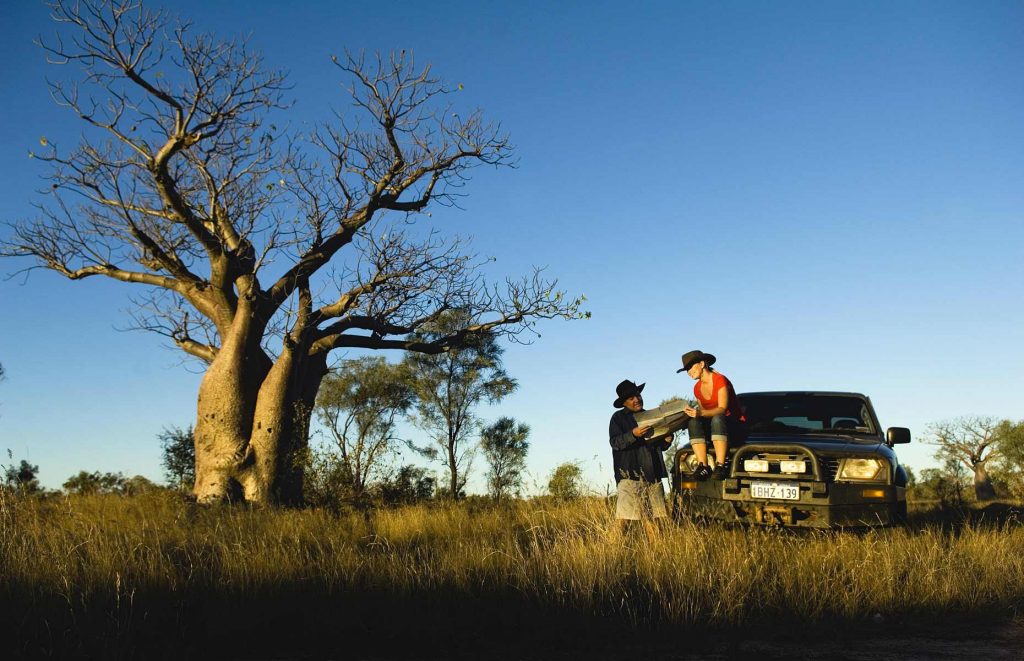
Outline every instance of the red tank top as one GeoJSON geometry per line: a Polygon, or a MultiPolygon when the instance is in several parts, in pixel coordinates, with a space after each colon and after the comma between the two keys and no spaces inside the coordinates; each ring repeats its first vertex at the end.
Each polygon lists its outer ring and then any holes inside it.
{"type": "Polygon", "coordinates": [[[736,420],[745,421],[740,404],[739,400],[731,383],[725,376],[717,372],[712,372],[712,391],[709,398],[704,398],[701,393],[701,383],[699,380],[695,383],[694,390],[694,395],[703,410],[718,408],[718,397],[720,389],[725,388],[728,394],[728,400],[727,409],[724,415],[732,417],[736,420]]]}

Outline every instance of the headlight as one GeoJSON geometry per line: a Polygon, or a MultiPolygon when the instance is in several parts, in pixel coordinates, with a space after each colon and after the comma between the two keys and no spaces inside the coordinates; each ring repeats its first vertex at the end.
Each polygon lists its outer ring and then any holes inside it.
{"type": "Polygon", "coordinates": [[[886,475],[887,463],[881,459],[858,458],[843,459],[836,480],[871,481],[886,482],[886,475]]]}
{"type": "Polygon", "coordinates": [[[805,473],[807,468],[805,460],[784,460],[780,462],[780,468],[781,472],[790,474],[805,473]]]}
{"type": "MultiPolygon", "coordinates": [[[[687,453],[680,461],[680,470],[687,470],[692,472],[697,469],[698,461],[694,453],[687,453]]],[[[715,467],[715,461],[713,456],[709,455],[707,458],[708,465],[711,469],[715,467]]]]}
{"type": "Polygon", "coordinates": [[[692,472],[696,469],[697,464],[697,460],[695,454],[689,453],[684,455],[680,461],[680,470],[692,472]]]}
{"type": "Polygon", "coordinates": [[[745,472],[769,472],[769,465],[767,460],[758,460],[743,460],[743,467],[745,472]]]}

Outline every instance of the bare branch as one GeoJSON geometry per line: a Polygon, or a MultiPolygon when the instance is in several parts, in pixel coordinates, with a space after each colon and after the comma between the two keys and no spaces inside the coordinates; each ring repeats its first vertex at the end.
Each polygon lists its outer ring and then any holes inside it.
{"type": "Polygon", "coordinates": [[[1000,456],[1000,450],[996,443],[996,432],[999,421],[991,417],[969,416],[949,421],[934,423],[929,426],[930,443],[938,447],[940,452],[948,456],[964,462],[967,467],[973,470],[977,466],[1000,456]]]}
{"type": "Polygon", "coordinates": [[[285,74],[264,68],[261,56],[243,40],[218,40],[135,0],[57,0],[51,8],[61,31],[41,45],[52,62],[79,68],[77,82],[51,81],[52,98],[80,119],[86,131],[80,144],[69,151],[42,139],[44,149],[35,158],[50,168],[51,194],[38,219],[17,224],[0,245],[0,255],[32,257],[38,265],[78,280],[95,274],[173,292],[170,297],[155,294],[143,300],[136,326],[164,334],[187,353],[209,361],[237,318],[247,320],[267,351],[290,344],[317,355],[342,346],[402,347],[418,351],[444,351],[475,334],[492,331],[517,339],[540,318],[578,318],[581,299],[567,300],[539,275],[491,286],[480,273],[485,262],[465,252],[461,240],[443,241],[432,232],[407,231],[433,204],[454,205],[474,166],[513,164],[511,144],[498,125],[485,122],[480,111],[464,112],[452,103],[459,93],[404,51],[388,56],[347,55],[335,62],[348,83],[348,102],[332,124],[320,126],[307,138],[269,121],[269,113],[284,109],[285,74]],[[472,323],[457,334],[428,346],[409,338],[452,309],[467,310],[472,323]],[[272,263],[277,266],[268,289],[259,280],[272,263]],[[397,230],[383,225],[397,215],[405,224],[397,230]],[[332,282],[322,271],[334,267],[342,274],[332,282]],[[320,288],[336,288],[324,299],[320,288]]]}
{"type": "Polygon", "coordinates": [[[347,54],[344,62],[334,59],[338,67],[356,80],[348,90],[354,106],[377,128],[372,132],[363,132],[340,116],[340,128],[323,127],[313,137],[313,142],[327,153],[334,175],[320,179],[321,188],[329,180],[336,185],[333,195],[312,197],[309,184],[295,191],[309,218],[315,219],[316,237],[293,268],[281,277],[269,292],[272,304],[281,304],[293,291],[298,282],[323,266],[383,210],[413,213],[425,211],[431,201],[450,202],[453,196],[449,189],[463,185],[469,169],[478,164],[511,164],[511,146],[498,127],[484,123],[478,111],[464,121],[447,105],[442,110],[430,104],[437,97],[454,92],[431,75],[429,66],[418,70],[412,57],[403,52],[385,59],[378,55],[370,64],[365,57],[347,54]],[[327,210],[322,201],[331,199],[338,218],[334,235],[321,239],[322,222],[327,210]]]}
{"type": "Polygon", "coordinates": [[[219,336],[215,325],[206,316],[193,314],[183,298],[172,292],[156,290],[131,298],[135,308],[131,311],[132,323],[124,330],[145,330],[169,338],[179,349],[206,364],[211,363],[219,349],[219,336]]]}

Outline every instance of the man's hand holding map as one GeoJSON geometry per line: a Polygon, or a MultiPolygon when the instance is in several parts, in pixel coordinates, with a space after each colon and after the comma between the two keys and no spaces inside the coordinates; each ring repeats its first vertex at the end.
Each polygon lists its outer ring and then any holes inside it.
{"type": "Polygon", "coordinates": [[[639,427],[649,426],[653,429],[644,436],[648,438],[656,438],[671,434],[687,426],[691,418],[683,410],[692,404],[684,400],[679,400],[666,403],[653,409],[635,412],[634,416],[639,427]]]}

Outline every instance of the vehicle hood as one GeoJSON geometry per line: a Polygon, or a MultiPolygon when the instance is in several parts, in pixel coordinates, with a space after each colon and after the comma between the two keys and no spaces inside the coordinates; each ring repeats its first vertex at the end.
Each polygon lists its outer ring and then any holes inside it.
{"type": "Polygon", "coordinates": [[[839,435],[811,434],[776,434],[772,435],[752,435],[746,439],[743,446],[756,445],[796,445],[809,448],[816,454],[820,456],[858,455],[885,454],[883,448],[889,449],[883,442],[874,437],[858,438],[839,435]]]}

